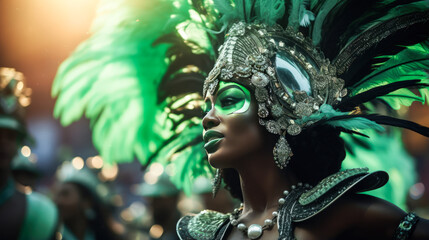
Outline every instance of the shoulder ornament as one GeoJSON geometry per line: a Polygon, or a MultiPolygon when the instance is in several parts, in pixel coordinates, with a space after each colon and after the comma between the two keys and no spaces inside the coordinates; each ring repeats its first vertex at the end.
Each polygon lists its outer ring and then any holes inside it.
{"type": "Polygon", "coordinates": [[[292,220],[295,222],[299,222],[308,219],[322,211],[346,193],[351,192],[355,193],[358,192],[362,192],[376,189],[384,185],[388,180],[388,176],[386,172],[382,171],[378,171],[371,173],[368,172],[368,168],[356,168],[342,171],[329,176],[323,180],[313,188],[302,194],[299,198],[297,203],[294,207],[292,213],[292,220]]]}
{"type": "Polygon", "coordinates": [[[209,210],[205,210],[194,216],[186,216],[179,220],[177,227],[177,231],[179,236],[184,240],[198,239],[199,240],[210,240],[215,239],[216,235],[219,230],[229,218],[229,215],[209,210]]]}

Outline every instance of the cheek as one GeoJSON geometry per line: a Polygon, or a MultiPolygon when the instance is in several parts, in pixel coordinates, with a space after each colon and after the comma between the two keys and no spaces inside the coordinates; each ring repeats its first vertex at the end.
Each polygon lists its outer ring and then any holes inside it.
{"type": "Polygon", "coordinates": [[[215,167],[225,168],[234,167],[235,164],[240,164],[241,161],[247,161],[249,157],[258,153],[258,152],[265,151],[264,146],[264,131],[263,127],[259,125],[258,119],[254,109],[249,109],[248,112],[241,114],[233,114],[224,117],[222,123],[224,130],[225,138],[218,151],[208,157],[211,165],[215,167]]]}

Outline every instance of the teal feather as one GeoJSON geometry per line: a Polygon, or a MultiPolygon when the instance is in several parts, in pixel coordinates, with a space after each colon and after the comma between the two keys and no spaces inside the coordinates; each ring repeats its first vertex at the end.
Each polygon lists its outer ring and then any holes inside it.
{"type": "MultiPolygon", "coordinates": [[[[319,1],[319,4],[322,4],[317,12],[311,8],[310,10],[316,13],[315,19],[312,28],[312,36],[311,36],[313,43],[315,46],[319,45],[322,39],[322,34],[324,21],[331,11],[333,9],[338,5],[343,4],[348,1],[335,0],[331,0],[327,1],[319,1]]],[[[315,6],[318,5],[314,1],[311,5],[315,6]]]]}
{"type": "Polygon", "coordinates": [[[295,121],[299,124],[304,124],[308,122],[317,122],[323,120],[323,124],[329,125],[333,127],[338,127],[350,130],[373,129],[380,131],[384,131],[384,128],[379,125],[375,122],[359,116],[354,117],[345,119],[337,119],[337,117],[346,116],[351,114],[347,112],[342,112],[334,110],[333,107],[327,104],[323,104],[320,108],[319,112],[314,114],[307,117],[303,117],[303,118],[295,121]]]}
{"type": "Polygon", "coordinates": [[[289,12],[288,25],[290,27],[295,30],[299,30],[298,29],[300,26],[307,27],[311,24],[309,23],[314,20],[314,14],[306,8],[310,5],[308,0],[292,0],[291,3],[291,8],[289,12]]]}
{"type": "Polygon", "coordinates": [[[362,117],[352,117],[354,118],[350,118],[343,120],[330,120],[328,119],[324,124],[345,129],[351,130],[355,130],[372,129],[379,131],[384,131],[385,129],[381,126],[375,122],[362,117]]]}
{"type": "Polygon", "coordinates": [[[285,12],[284,0],[239,0],[235,1],[227,0],[213,0],[214,7],[218,10],[221,15],[220,21],[223,26],[222,29],[226,29],[229,25],[235,22],[240,21],[248,22],[249,23],[257,20],[270,26],[274,25],[276,21],[284,16],[285,12]]]}

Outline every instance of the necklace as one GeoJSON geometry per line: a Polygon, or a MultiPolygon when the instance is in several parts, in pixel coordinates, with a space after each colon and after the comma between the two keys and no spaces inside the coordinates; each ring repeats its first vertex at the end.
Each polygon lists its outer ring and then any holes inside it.
{"type": "MultiPolygon", "coordinates": [[[[243,203],[241,203],[239,208],[234,209],[233,213],[230,216],[231,225],[235,227],[239,230],[243,232],[249,238],[253,240],[253,239],[257,239],[261,237],[263,233],[263,231],[267,229],[271,229],[275,224],[278,216],[278,211],[273,211],[272,213],[272,217],[264,220],[264,224],[262,226],[258,224],[253,224],[248,227],[243,223],[239,223],[238,218],[241,213],[242,213],[243,209],[243,203]]],[[[286,196],[290,193],[288,192],[290,191],[287,190],[283,191],[283,196],[278,199],[279,209],[286,201],[286,196]]],[[[292,185],[291,190],[292,191],[297,188],[296,187],[295,185],[292,185]]],[[[303,184],[298,182],[297,186],[299,187],[303,186],[303,184]]],[[[309,187],[308,183],[304,186],[309,187]]]]}

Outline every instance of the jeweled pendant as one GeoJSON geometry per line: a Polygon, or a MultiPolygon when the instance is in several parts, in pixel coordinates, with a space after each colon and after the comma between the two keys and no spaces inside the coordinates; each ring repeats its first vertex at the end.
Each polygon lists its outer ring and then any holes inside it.
{"type": "Polygon", "coordinates": [[[262,234],[263,230],[262,231],[262,226],[261,226],[258,224],[253,224],[251,225],[250,225],[247,232],[247,236],[251,239],[255,239],[259,238],[262,234]]]}

